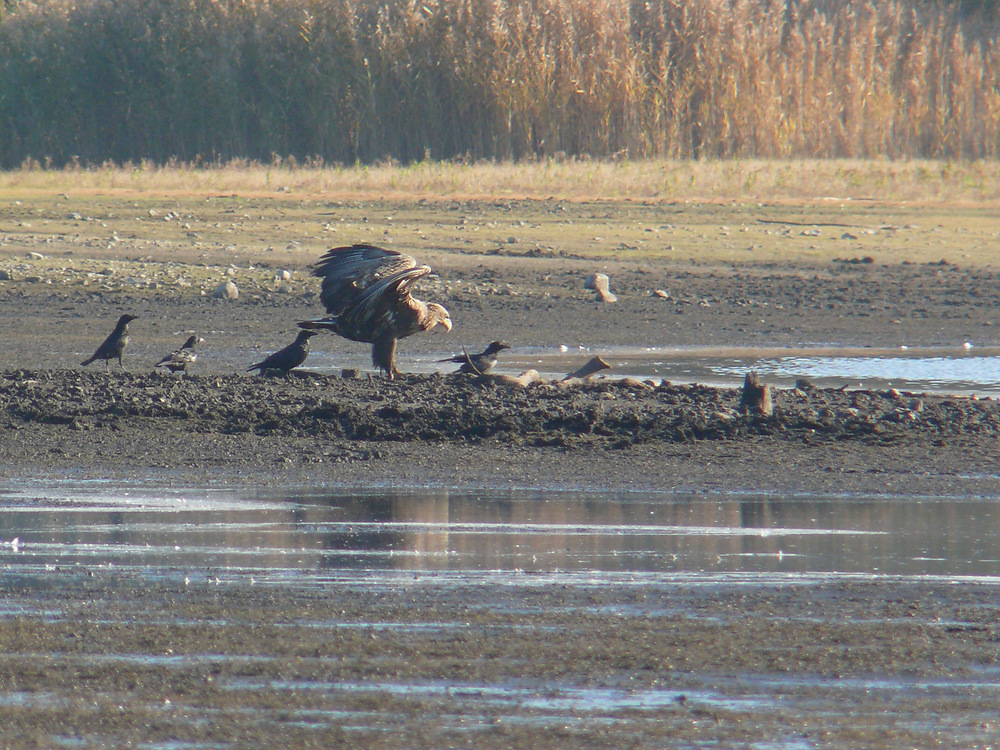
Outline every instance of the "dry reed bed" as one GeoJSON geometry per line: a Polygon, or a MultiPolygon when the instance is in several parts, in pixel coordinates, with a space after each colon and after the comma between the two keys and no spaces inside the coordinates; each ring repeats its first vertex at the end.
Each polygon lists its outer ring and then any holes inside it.
{"type": "Polygon", "coordinates": [[[313,0],[23,0],[0,21],[0,166],[11,169],[30,157],[61,163],[270,159],[276,154],[325,163],[458,157],[512,159],[560,153],[601,157],[862,157],[997,158],[1000,147],[1000,60],[993,22],[924,3],[809,2],[565,0],[340,0],[320,3],[313,0]]]}

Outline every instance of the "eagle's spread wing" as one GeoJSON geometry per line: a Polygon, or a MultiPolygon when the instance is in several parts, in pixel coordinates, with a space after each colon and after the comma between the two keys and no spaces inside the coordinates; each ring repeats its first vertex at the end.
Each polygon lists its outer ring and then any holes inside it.
{"type": "MultiPolygon", "coordinates": [[[[322,278],[321,299],[328,313],[334,317],[339,316],[347,309],[355,305],[374,288],[385,290],[389,288],[384,282],[417,266],[415,259],[400,252],[366,244],[333,248],[319,260],[312,275],[322,278]]],[[[429,272],[429,268],[424,267],[423,275],[429,272]]]]}
{"type": "Polygon", "coordinates": [[[371,245],[360,244],[332,249],[322,257],[313,271],[314,275],[322,278],[321,299],[328,313],[337,319],[337,329],[340,334],[353,340],[372,342],[390,334],[393,338],[403,338],[419,330],[420,304],[411,297],[409,289],[416,280],[430,273],[431,269],[423,264],[418,266],[412,256],[371,245]]]}
{"type": "Polygon", "coordinates": [[[397,339],[406,337],[418,331],[422,304],[413,299],[408,288],[418,279],[431,272],[428,266],[419,266],[406,270],[402,270],[378,281],[370,286],[348,307],[344,309],[338,318],[338,329],[343,335],[356,340],[373,342],[387,335],[397,339]]]}

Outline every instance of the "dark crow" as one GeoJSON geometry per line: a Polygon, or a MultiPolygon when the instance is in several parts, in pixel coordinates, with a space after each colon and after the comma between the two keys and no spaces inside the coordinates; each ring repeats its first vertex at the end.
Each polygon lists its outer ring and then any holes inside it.
{"type": "Polygon", "coordinates": [[[128,342],[128,324],[138,317],[124,313],[119,319],[112,333],[108,336],[91,357],[83,361],[81,365],[86,366],[96,360],[101,359],[105,360],[106,370],[111,359],[117,358],[123,371],[125,370],[122,360],[123,351],[128,342]]]}
{"type": "Polygon", "coordinates": [[[414,282],[430,273],[430,266],[420,265],[409,255],[367,244],[333,248],[321,258],[312,275],[322,278],[321,299],[330,317],[298,324],[303,328],[314,330],[328,330],[354,341],[372,343],[372,364],[386,373],[390,379],[399,374],[395,358],[397,341],[420,331],[429,331],[438,323],[450,331],[452,324],[448,311],[440,304],[423,302],[411,296],[410,289],[414,282]]]}
{"type": "Polygon", "coordinates": [[[489,373],[496,364],[499,352],[505,349],[511,349],[510,345],[502,341],[492,341],[483,352],[471,355],[466,353],[438,361],[441,362],[455,362],[462,363],[459,371],[464,373],[481,375],[489,373]]]}
{"type": "Polygon", "coordinates": [[[309,340],[311,336],[317,335],[318,331],[312,330],[301,330],[293,343],[272,354],[259,363],[255,364],[248,368],[248,372],[257,369],[261,374],[269,370],[277,370],[287,375],[289,371],[303,363],[309,354],[309,340]]]}
{"type": "Polygon", "coordinates": [[[156,363],[155,367],[164,367],[174,373],[181,371],[186,373],[188,366],[196,361],[197,357],[195,349],[197,343],[205,341],[192,334],[180,348],[165,357],[156,363]]]}

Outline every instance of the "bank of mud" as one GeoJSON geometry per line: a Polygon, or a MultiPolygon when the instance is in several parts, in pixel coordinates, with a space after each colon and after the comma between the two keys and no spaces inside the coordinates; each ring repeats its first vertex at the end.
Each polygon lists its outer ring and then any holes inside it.
{"type": "Polygon", "coordinates": [[[125,478],[143,476],[175,484],[252,484],[335,482],[357,485],[582,487],[596,489],[705,489],[778,492],[993,492],[1000,409],[995,400],[884,391],[806,388],[774,390],[774,415],[764,417],[740,411],[740,390],[605,378],[568,386],[552,381],[525,387],[463,375],[408,375],[392,382],[378,376],[344,377],[305,372],[283,377],[106,373],[69,370],[9,370],[0,374],[0,449],[5,457],[1,476],[125,478]]]}
{"type": "Polygon", "coordinates": [[[740,390],[689,384],[605,378],[570,383],[553,381],[521,386],[497,378],[456,375],[404,376],[398,379],[294,373],[287,377],[202,376],[17,370],[0,373],[0,403],[6,428],[14,432],[26,424],[41,424],[72,431],[125,433],[146,430],[165,434],[188,433],[191,441],[211,439],[212,434],[315,438],[331,445],[355,442],[493,443],[532,447],[556,446],[619,449],[648,443],[681,444],[704,440],[729,441],[763,434],[801,442],[838,440],[882,444],[951,440],[962,437],[995,438],[1000,430],[1000,409],[994,400],[867,390],[820,389],[804,383],[801,388],[774,391],[775,413],[765,417],[740,407],[740,390]]]}

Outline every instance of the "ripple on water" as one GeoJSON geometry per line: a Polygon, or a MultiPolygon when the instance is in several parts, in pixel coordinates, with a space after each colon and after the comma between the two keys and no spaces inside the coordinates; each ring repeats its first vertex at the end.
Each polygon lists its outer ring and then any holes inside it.
{"type": "Polygon", "coordinates": [[[242,493],[192,489],[168,493],[81,484],[8,490],[0,510],[0,561],[7,575],[45,574],[81,566],[100,566],[186,580],[205,578],[249,580],[255,585],[395,584],[414,575],[424,584],[459,585],[487,579],[534,585],[613,579],[627,586],[670,582],[762,585],[766,582],[807,583],[843,576],[939,578],[993,582],[1000,574],[1000,507],[993,499],[972,497],[784,496],[741,494],[530,492],[292,490],[242,493]]]}

